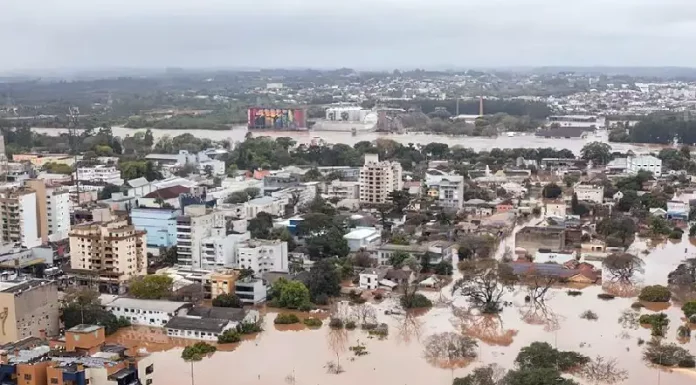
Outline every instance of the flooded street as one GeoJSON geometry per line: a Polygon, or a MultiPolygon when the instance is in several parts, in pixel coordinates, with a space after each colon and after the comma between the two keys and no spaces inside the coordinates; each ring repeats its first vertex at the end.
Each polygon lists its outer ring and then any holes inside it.
{"type": "MultiPolygon", "coordinates": [[[[436,385],[451,383],[453,377],[462,377],[478,366],[493,363],[511,368],[520,349],[534,341],[545,341],[563,350],[573,350],[591,357],[615,358],[621,368],[628,371],[630,377],[621,384],[634,385],[659,384],[684,385],[696,383],[696,372],[660,370],[649,366],[642,359],[643,347],[638,346],[638,339],[650,340],[650,330],[631,323],[620,323],[619,319],[636,298],[618,298],[606,301],[596,298],[603,288],[592,286],[581,290],[583,294],[576,297],[567,296],[567,289],[552,289],[544,305],[533,306],[524,302],[525,290],[518,288],[504,298],[510,303],[499,316],[480,316],[462,315],[467,304],[463,298],[456,296],[454,302],[448,301],[450,287],[444,288],[442,297],[436,292],[426,293],[437,305],[424,314],[416,316],[385,315],[384,310],[395,307],[395,299],[388,299],[378,305],[378,318],[389,325],[389,337],[383,340],[370,336],[364,331],[331,330],[326,323],[320,329],[310,330],[303,327],[279,330],[273,323],[276,313],[270,312],[264,319],[264,332],[240,343],[223,347],[211,357],[194,364],[195,383],[210,385],[235,383],[247,385],[268,384],[322,384],[351,385],[363,383],[436,385]],[[461,332],[484,341],[479,343],[479,358],[464,367],[444,368],[428,363],[425,358],[423,342],[429,335],[447,331],[461,332]],[[344,372],[338,375],[327,373],[327,363],[338,361],[344,372]],[[348,348],[363,343],[368,354],[357,358],[348,348]],[[600,317],[595,322],[578,317],[585,310],[592,310],[600,317]]],[[[180,354],[187,341],[174,341],[164,335],[162,329],[132,328],[120,332],[112,338],[131,347],[145,348],[154,354],[156,365],[156,382],[174,385],[191,383],[190,365],[182,361],[180,354]]],[[[665,243],[655,246],[648,255],[638,253],[646,260],[644,284],[665,283],[667,274],[686,256],[696,255],[696,248],[686,239],[679,243],[665,243]]],[[[676,328],[683,323],[679,305],[673,305],[665,310],[671,322],[664,341],[676,342],[676,328]]],[[[681,345],[696,354],[696,344],[693,340],[681,345]]],[[[633,249],[644,249],[644,243],[637,241],[633,249]]],[[[582,385],[591,383],[576,378],[582,385]]],[[[641,314],[651,312],[642,308],[641,314]]]]}
{"type": "MultiPolygon", "coordinates": [[[[349,132],[323,131],[252,131],[253,136],[284,137],[291,137],[299,143],[307,144],[320,139],[327,143],[340,143],[351,145],[361,141],[373,141],[379,138],[390,139],[405,145],[409,143],[425,145],[432,142],[447,143],[451,146],[459,145],[479,151],[495,148],[543,148],[548,147],[560,149],[566,148],[578,155],[584,144],[595,141],[607,141],[606,135],[595,136],[591,135],[585,139],[564,139],[536,137],[531,133],[510,137],[503,135],[494,138],[482,137],[451,136],[420,133],[395,134],[371,132],[358,133],[354,135],[349,132]]],[[[165,135],[175,136],[189,132],[201,138],[207,138],[218,141],[228,140],[234,143],[244,141],[246,134],[250,131],[244,126],[238,126],[228,130],[197,130],[193,131],[152,129],[153,134],[156,140],[165,135]]],[[[660,148],[643,145],[637,145],[622,143],[612,143],[612,150],[624,152],[631,150],[639,152],[645,152],[660,148]]],[[[112,129],[114,136],[125,137],[146,129],[131,129],[115,125],[112,129]]],[[[51,135],[66,133],[68,129],[52,128],[31,128],[36,132],[51,135]]]]}

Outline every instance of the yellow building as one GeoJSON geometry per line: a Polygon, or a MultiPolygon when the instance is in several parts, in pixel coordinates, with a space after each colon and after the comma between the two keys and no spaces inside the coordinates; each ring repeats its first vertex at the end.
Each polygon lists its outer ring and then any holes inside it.
{"type": "Polygon", "coordinates": [[[211,298],[215,298],[222,294],[234,294],[235,290],[235,283],[239,274],[235,271],[231,270],[229,271],[219,272],[215,272],[211,274],[210,278],[211,282],[211,298]]]}

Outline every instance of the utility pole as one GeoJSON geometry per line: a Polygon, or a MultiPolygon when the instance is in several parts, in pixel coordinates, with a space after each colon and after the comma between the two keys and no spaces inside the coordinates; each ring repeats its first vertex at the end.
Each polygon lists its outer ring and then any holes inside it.
{"type": "Polygon", "coordinates": [[[77,130],[79,115],[79,111],[75,108],[69,106],[69,131],[70,147],[74,154],[75,176],[74,180],[75,180],[77,203],[78,207],[80,204],[80,188],[78,168],[78,162],[77,158],[78,154],[78,149],[77,130]]]}

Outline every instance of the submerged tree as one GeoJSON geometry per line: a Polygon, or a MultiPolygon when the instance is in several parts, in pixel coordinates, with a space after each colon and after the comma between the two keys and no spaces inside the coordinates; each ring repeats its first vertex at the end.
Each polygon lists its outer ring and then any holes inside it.
{"type": "Polygon", "coordinates": [[[616,359],[608,359],[601,356],[598,356],[586,364],[579,373],[580,376],[595,384],[603,383],[604,384],[612,384],[619,383],[626,380],[628,377],[628,372],[618,366],[616,359]]]}
{"type": "Polygon", "coordinates": [[[463,277],[455,283],[452,290],[453,294],[457,292],[468,298],[471,303],[485,313],[496,313],[502,310],[501,303],[501,298],[505,292],[512,289],[515,282],[516,278],[509,266],[494,260],[482,260],[480,261],[466,261],[459,264],[463,277]]]}
{"type": "Polygon", "coordinates": [[[472,373],[462,378],[455,378],[452,385],[502,385],[502,381],[505,375],[505,370],[501,367],[495,364],[491,364],[486,366],[477,368],[472,371],[472,373]]]}
{"type": "Polygon", "coordinates": [[[469,363],[469,360],[476,358],[478,345],[477,341],[473,338],[452,332],[444,332],[427,337],[425,344],[425,356],[427,360],[434,364],[446,367],[461,367],[469,363]]]}
{"type": "Polygon", "coordinates": [[[644,262],[640,257],[627,253],[615,253],[610,255],[604,260],[603,265],[607,272],[611,275],[613,280],[623,283],[632,283],[635,273],[644,273],[644,262]]]}

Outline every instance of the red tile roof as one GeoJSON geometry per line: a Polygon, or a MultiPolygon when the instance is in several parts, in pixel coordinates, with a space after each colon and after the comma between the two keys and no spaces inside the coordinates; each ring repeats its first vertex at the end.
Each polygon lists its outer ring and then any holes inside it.
{"type": "Polygon", "coordinates": [[[154,191],[144,196],[146,198],[160,198],[164,200],[172,199],[174,198],[178,198],[181,194],[190,193],[190,188],[178,185],[174,186],[165,188],[154,191]]]}

